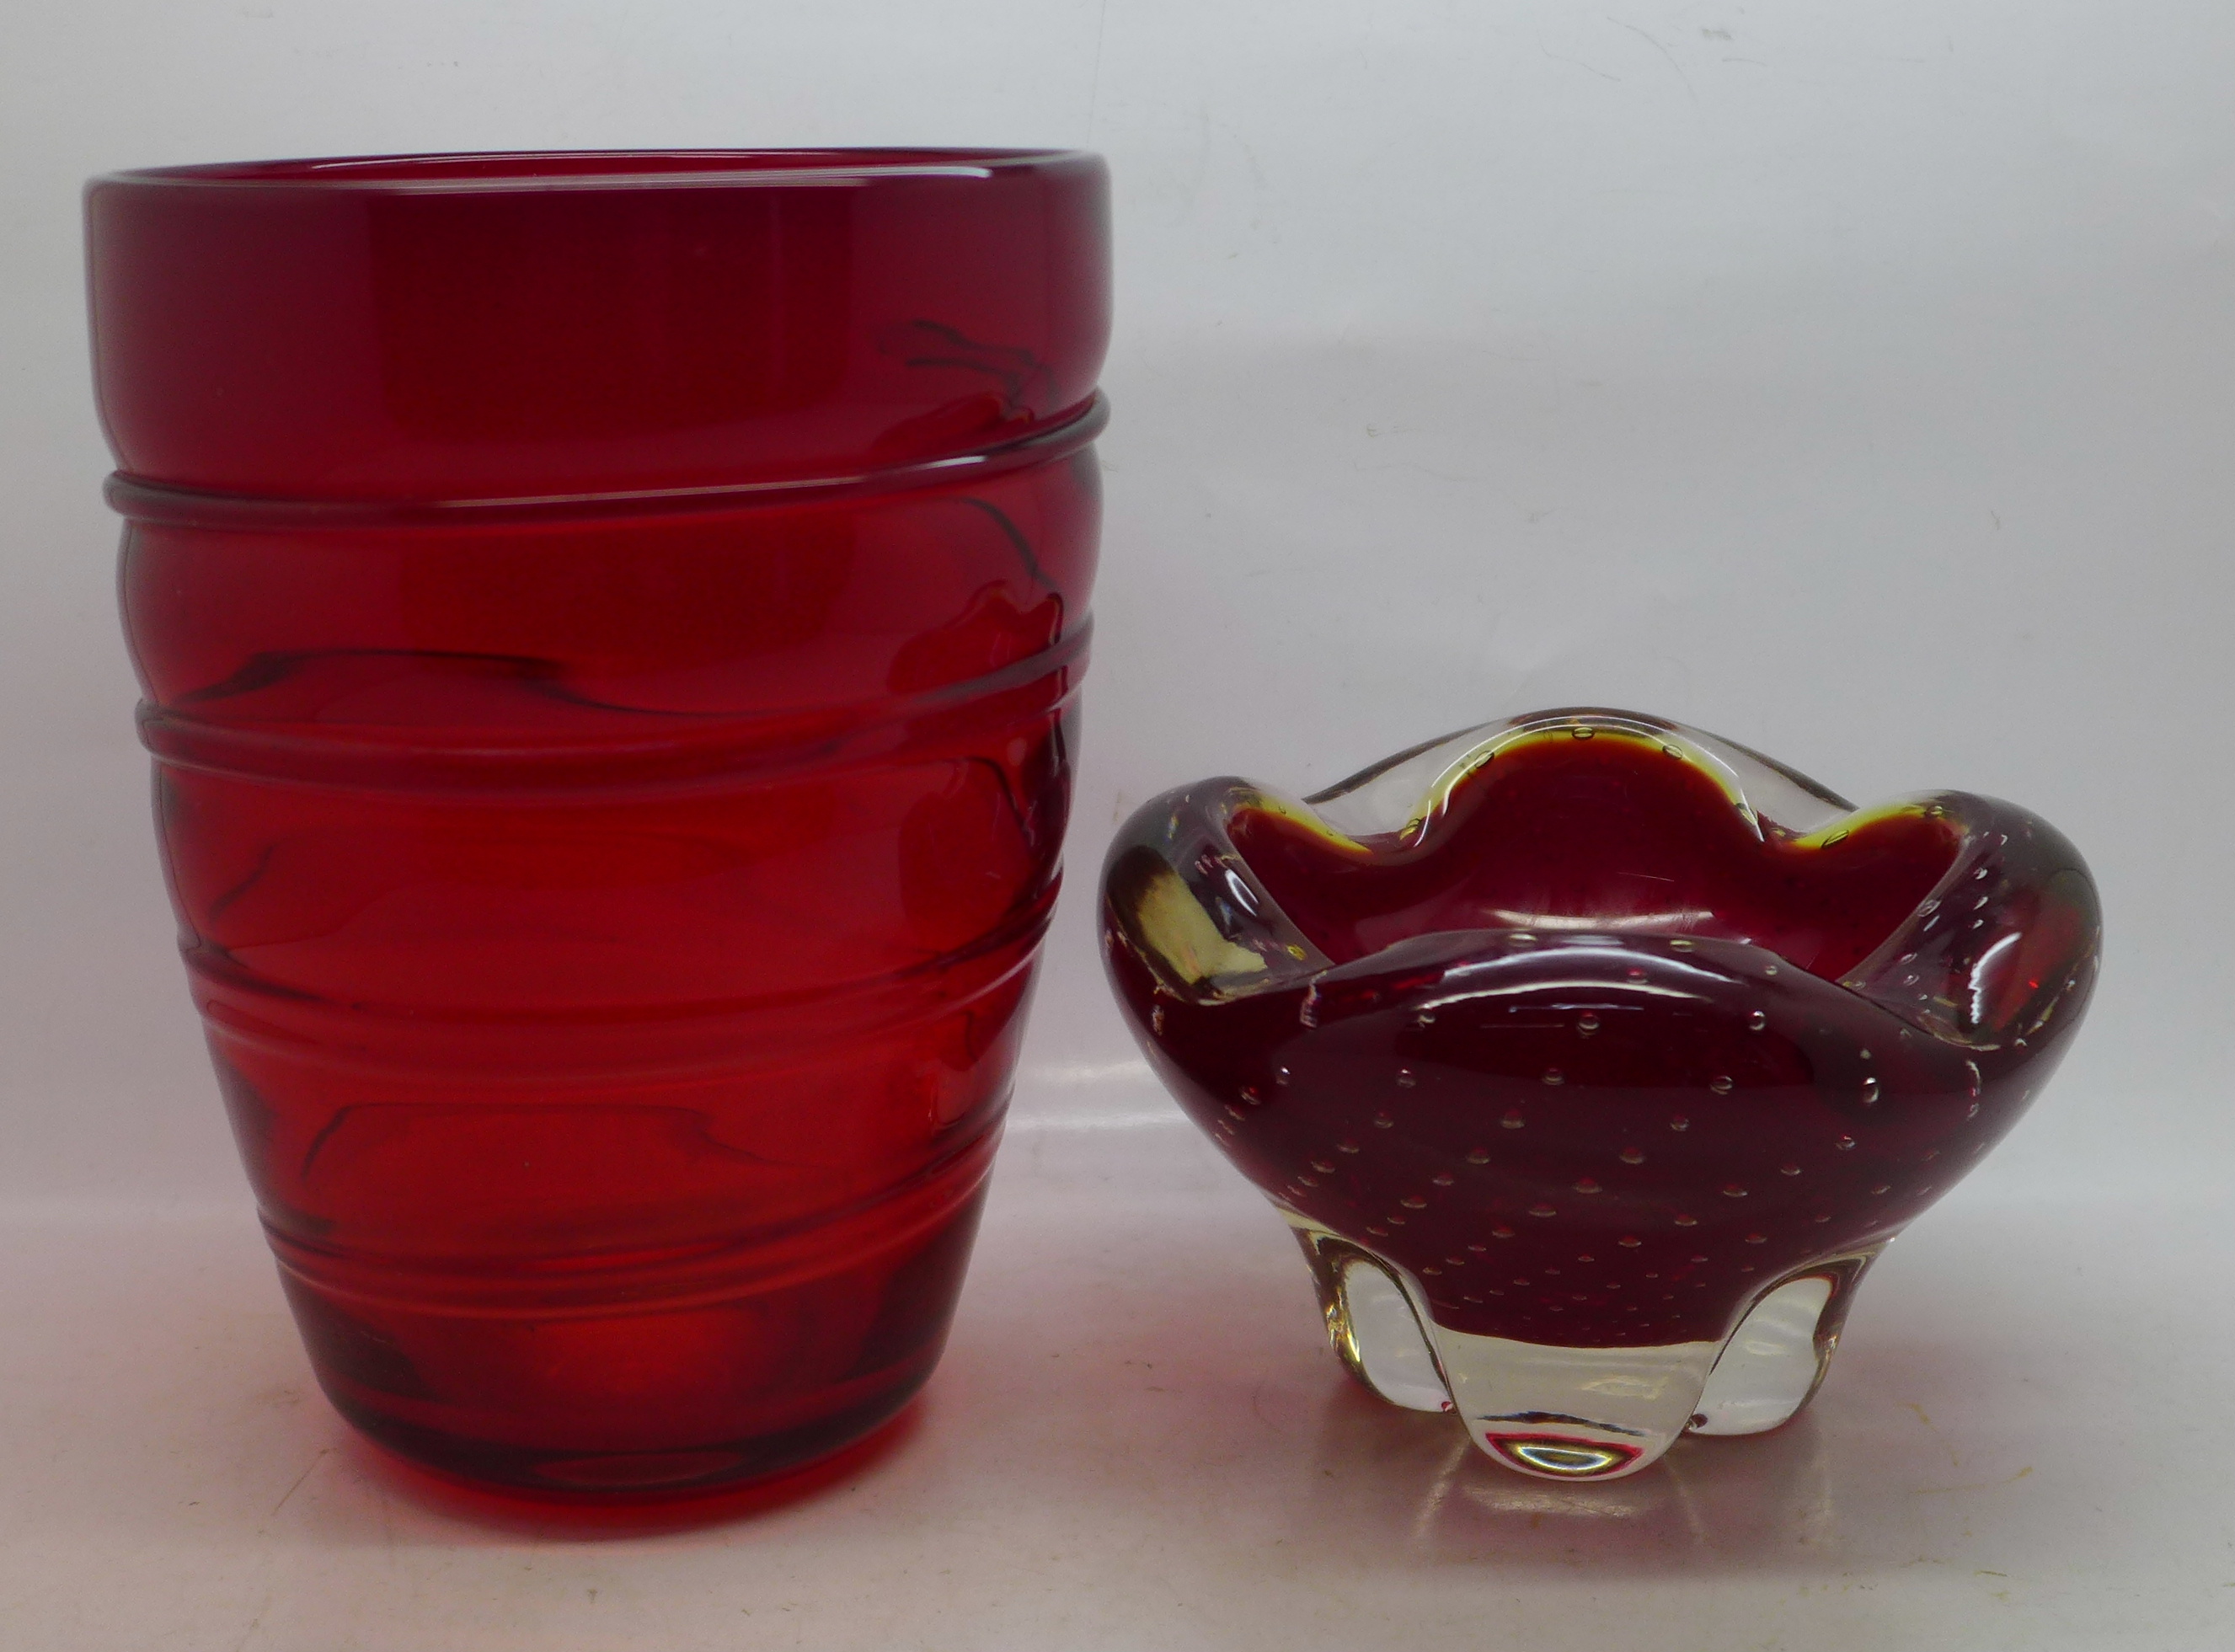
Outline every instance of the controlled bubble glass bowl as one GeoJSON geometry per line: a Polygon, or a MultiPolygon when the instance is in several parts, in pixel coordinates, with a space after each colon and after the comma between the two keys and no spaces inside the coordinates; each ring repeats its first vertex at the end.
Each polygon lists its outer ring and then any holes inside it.
{"type": "Polygon", "coordinates": [[[1585,709],[1542,713],[1469,730],[1402,754],[1307,801],[1232,777],[1204,781],[1148,803],[1121,829],[1104,872],[1105,957],[1119,998],[1160,1078],[1294,1229],[1311,1267],[1334,1347],[1354,1376],[1397,1405],[1458,1413],[1475,1443],[1510,1468],[1555,1479],[1611,1478],[1647,1468],[1681,1435],[1759,1433],[1792,1418],[1822,1381],[1857,1282],[1889,1241],[1981,1159],[2038,1094],[2081,1019],[2097,970],[2101,917],[2089,873],[2065,838],[2022,809],[1956,791],[1862,808],[1733,743],[1651,717],[1585,709]]]}
{"type": "Polygon", "coordinates": [[[1012,152],[834,152],[416,156],[183,168],[96,180],[87,198],[100,407],[117,459],[124,626],[142,685],[161,855],[220,1085],[311,1361],[338,1409],[375,1439],[439,1469],[560,1494],[658,1494],[764,1476],[831,1452],[895,1415],[933,1370],[959,1289],[1006,1100],[1038,947],[1057,890],[1098,530],[1096,375],[1108,330],[1105,174],[1093,156],[1012,152]]]}

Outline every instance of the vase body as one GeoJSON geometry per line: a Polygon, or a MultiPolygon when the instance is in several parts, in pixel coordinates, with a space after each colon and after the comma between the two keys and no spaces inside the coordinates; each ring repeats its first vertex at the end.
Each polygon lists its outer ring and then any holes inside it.
{"type": "Polygon", "coordinates": [[[154,766],[159,842],[220,1086],[311,1360],[338,1408],[375,1439],[440,1469],[576,1494],[671,1491],[778,1472],[855,1440],[903,1406],[935,1364],[964,1271],[1059,872],[1098,528],[1093,382],[1107,329],[1104,173],[1083,155],[820,153],[440,158],[180,170],[100,180],[88,193],[97,372],[125,528],[121,594],[154,766]]]}

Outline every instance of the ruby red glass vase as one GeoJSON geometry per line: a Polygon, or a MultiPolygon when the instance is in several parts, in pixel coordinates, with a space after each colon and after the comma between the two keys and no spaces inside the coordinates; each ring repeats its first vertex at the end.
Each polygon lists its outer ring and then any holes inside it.
{"type": "Polygon", "coordinates": [[[833,1451],[892,1417],[930,1374],[961,1282],[1058,875],[1098,528],[1096,377],[1108,332],[1106,177],[1093,156],[1018,152],[790,152],[446,156],[189,167],[99,179],[87,200],[96,383],[124,516],[121,600],[154,765],[159,846],[220,1085],[307,1351],[333,1403],[375,1439],[441,1469],[562,1493],[664,1491],[762,1476],[833,1451]]]}

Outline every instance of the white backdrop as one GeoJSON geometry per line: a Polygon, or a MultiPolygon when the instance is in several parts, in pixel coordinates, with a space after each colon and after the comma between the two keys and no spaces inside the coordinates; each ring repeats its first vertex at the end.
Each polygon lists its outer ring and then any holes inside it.
{"type": "MultiPolygon", "coordinates": [[[[1431,733],[1512,711],[1589,701],[1671,715],[1761,748],[1858,799],[1944,784],[2006,796],[2055,820],[2093,861],[2107,906],[2108,965],[2087,1032],[2036,1114],[1955,1198],[2217,1199],[2235,1147],[2225,1103],[2225,945],[2235,928],[2230,619],[2235,616],[2235,11],[2216,0],[816,0],[82,1],[15,14],[0,66],[0,700],[7,782],[0,790],[0,1190],[29,1213],[246,1203],[170,942],[111,591],[114,539],[85,369],[75,192],[86,174],[122,166],[294,154],[494,148],[959,143],[1085,145],[1107,154],[1115,176],[1118,272],[1104,552],[1071,874],[1026,1053],[1019,1124],[1082,1140],[1164,1115],[1106,1000],[1091,940],[1091,884],[1111,825],[1152,791],[1221,770],[1306,790],[1431,733]]],[[[2214,1226],[2184,1237],[2195,1311],[2225,1318],[2229,1242],[2214,1226]]]]}
{"type": "Polygon", "coordinates": [[[111,590],[113,546],[85,367],[75,191],[100,169],[217,159],[463,148],[945,142],[1093,146],[1113,164],[1119,273],[1105,549],[1069,894],[1038,1007],[1024,1111],[1073,1107],[1130,1052],[1091,956],[1088,892],[1110,825],[1148,794],[1207,773],[1236,770],[1301,790],[1449,726],[1539,705],[1599,702],[1673,715],[1770,751],[1859,799],[1943,783],[2009,796],[2055,820],[2088,854],[2105,891],[2110,965],[2087,1039],[2011,1155],[2107,1124],[2226,1150],[2219,950],[2235,928],[2235,770],[2219,746],[2235,705],[2225,630],[2235,613],[2235,12],[2203,0],[2026,0],[1771,6],[1566,0],[1245,4],[1229,0],[764,3],[208,3],[92,0],[18,20],[0,92],[0,360],[6,363],[0,678],[9,783],[0,794],[7,946],[0,953],[0,1189],[50,1198],[233,1197],[239,1185],[168,939],[111,590]]]}

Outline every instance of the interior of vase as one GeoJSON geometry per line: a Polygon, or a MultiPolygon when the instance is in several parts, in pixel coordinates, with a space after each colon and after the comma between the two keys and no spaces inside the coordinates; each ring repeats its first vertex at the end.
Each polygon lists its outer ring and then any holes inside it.
{"type": "Polygon", "coordinates": [[[1612,736],[1580,739],[1563,731],[1510,744],[1460,779],[1421,829],[1353,840],[1271,808],[1243,808],[1230,822],[1231,838],[1268,893],[1321,952],[1342,964],[1426,934],[1477,930],[1697,935],[1752,942],[1819,976],[1836,980],[1875,950],[1930,895],[1960,851],[1962,833],[1953,822],[1912,805],[1871,812],[1824,833],[1799,837],[1766,822],[1760,829],[1722,782],[1700,763],[1656,742],[1612,736]]]}

